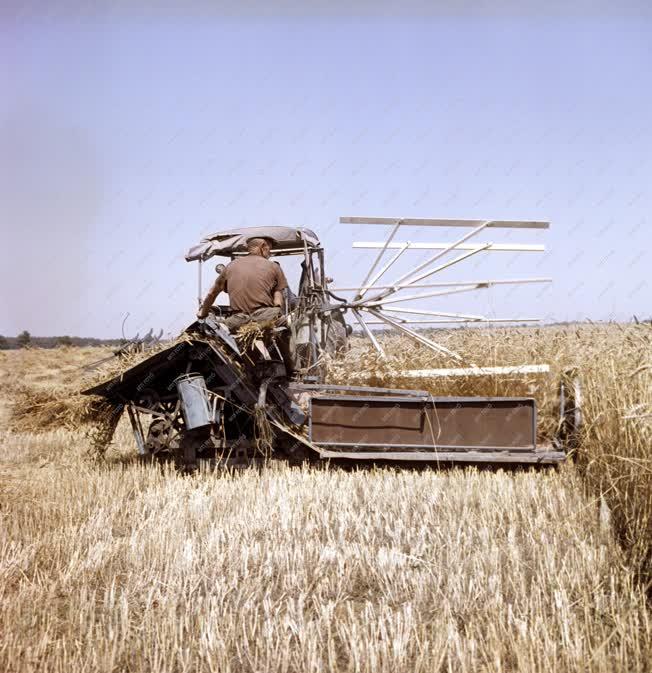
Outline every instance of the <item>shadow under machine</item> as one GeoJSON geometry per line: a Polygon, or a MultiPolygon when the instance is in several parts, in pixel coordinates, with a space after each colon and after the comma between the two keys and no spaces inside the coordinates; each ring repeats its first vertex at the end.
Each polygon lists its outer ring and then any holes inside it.
{"type": "Polygon", "coordinates": [[[553,440],[537,445],[537,405],[533,397],[486,397],[436,396],[421,390],[326,384],[324,357],[337,358],[347,350],[352,328],[345,320],[350,315],[381,357],[386,356],[372,324],[381,324],[396,330],[451,361],[456,367],[408,372],[405,376],[430,378],[546,372],[546,364],[483,368],[465,365],[461,356],[436,342],[422,327],[438,323],[524,322],[523,318],[502,319],[416,308],[412,301],[488,288],[494,285],[550,282],[542,278],[505,280],[433,281],[431,277],[478,254],[498,252],[540,252],[544,246],[469,242],[473,237],[492,229],[547,229],[548,223],[532,222],[342,217],[343,224],[367,224],[391,228],[383,241],[355,242],[353,247],[378,250],[373,263],[360,285],[335,289],[326,274],[324,250],[315,232],[303,228],[261,227],[233,229],[208,236],[186,254],[186,260],[198,263],[200,301],[203,264],[217,256],[229,260],[246,253],[247,239],[262,236],[270,241],[272,258],[296,257],[300,271],[298,286],[285,295],[286,326],[248,329],[247,334],[229,332],[225,322],[232,309],[223,305],[214,306],[207,319],[193,322],[174,342],[118,375],[84,392],[106,398],[118,414],[127,410],[140,455],[174,460],[192,468],[201,459],[224,465],[245,465],[262,458],[279,457],[295,460],[383,461],[556,464],[564,460],[581,423],[578,380],[567,376],[560,384],[559,425],[553,440]],[[417,243],[396,240],[396,234],[411,227],[448,228],[465,233],[450,243],[417,243]],[[409,250],[432,250],[432,256],[389,283],[382,279],[409,250]],[[297,380],[289,380],[275,344],[281,330],[287,330],[298,371],[297,380]]]}

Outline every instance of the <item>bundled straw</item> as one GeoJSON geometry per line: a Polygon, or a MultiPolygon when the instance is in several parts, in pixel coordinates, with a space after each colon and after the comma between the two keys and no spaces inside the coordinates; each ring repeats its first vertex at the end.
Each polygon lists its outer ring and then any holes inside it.
{"type": "Polygon", "coordinates": [[[113,405],[103,399],[104,404],[97,409],[93,419],[93,426],[87,431],[86,435],[90,442],[88,453],[93,457],[99,458],[103,457],[112,439],[124,409],[123,405],[113,405]]]}
{"type": "Polygon", "coordinates": [[[260,407],[256,406],[254,413],[254,436],[257,450],[266,460],[272,456],[274,435],[273,430],[264,407],[260,407]]]}
{"type": "Polygon", "coordinates": [[[252,348],[255,341],[259,339],[266,340],[272,336],[276,323],[272,320],[257,322],[255,321],[247,323],[239,328],[235,336],[239,344],[244,351],[248,351],[252,348]]]}

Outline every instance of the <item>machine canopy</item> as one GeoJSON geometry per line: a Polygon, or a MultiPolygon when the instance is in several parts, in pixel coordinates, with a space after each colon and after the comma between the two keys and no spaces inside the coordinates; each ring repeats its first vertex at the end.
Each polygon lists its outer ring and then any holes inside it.
{"type": "Polygon", "coordinates": [[[279,255],[303,252],[304,240],[309,248],[320,247],[317,235],[309,229],[277,226],[269,227],[252,227],[231,229],[206,236],[196,245],[191,248],[186,255],[186,261],[206,260],[215,255],[231,257],[236,254],[246,253],[247,239],[258,237],[269,239],[272,244],[272,255],[279,255]]]}

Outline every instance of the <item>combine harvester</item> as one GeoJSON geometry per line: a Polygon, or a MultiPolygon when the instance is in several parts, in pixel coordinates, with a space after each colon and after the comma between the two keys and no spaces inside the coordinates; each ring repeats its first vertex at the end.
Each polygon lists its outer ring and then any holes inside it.
{"type": "Polygon", "coordinates": [[[370,324],[382,324],[401,332],[455,364],[451,368],[400,372],[403,377],[477,376],[547,372],[547,365],[526,363],[521,366],[481,368],[464,363],[461,356],[414,329],[414,324],[532,322],[532,318],[500,318],[420,309],[408,302],[485,289],[498,284],[547,283],[547,278],[464,281],[435,281],[433,276],[476,255],[494,252],[542,252],[545,246],[470,242],[480,234],[502,228],[547,230],[548,222],[532,222],[342,217],[340,223],[391,226],[385,241],[353,243],[354,248],[377,249],[374,263],[358,287],[331,288],[325,269],[324,251],[315,233],[305,228],[265,227],[235,229],[207,236],[187,253],[186,260],[199,262],[199,301],[202,297],[202,264],[216,255],[230,259],[246,253],[247,238],[264,237],[272,242],[272,257],[299,256],[302,274],[295,293],[285,298],[288,327],[248,330],[249,337],[230,333],[223,320],[230,314],[229,306],[215,305],[207,318],[191,324],[176,342],[113,378],[84,392],[106,398],[115,409],[114,420],[126,408],[141,455],[175,460],[191,470],[200,459],[237,467],[274,456],[294,460],[399,461],[471,463],[555,464],[563,461],[580,423],[578,383],[561,383],[558,433],[548,445],[537,446],[537,401],[528,397],[437,397],[419,390],[333,385],[324,382],[324,352],[335,357],[346,349],[351,329],[344,318],[350,314],[382,358],[386,355],[370,324]],[[465,233],[452,243],[416,243],[396,241],[397,234],[408,227],[455,228],[465,233]],[[280,329],[290,329],[292,347],[300,374],[297,381],[289,381],[275,341],[280,329]],[[389,283],[383,279],[402,256],[412,250],[433,250],[425,261],[389,283]]]}

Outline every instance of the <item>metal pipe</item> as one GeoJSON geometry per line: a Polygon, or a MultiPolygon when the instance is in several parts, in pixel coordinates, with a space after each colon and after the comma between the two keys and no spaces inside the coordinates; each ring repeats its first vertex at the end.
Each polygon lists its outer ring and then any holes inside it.
{"type": "Polygon", "coordinates": [[[137,412],[135,412],[131,404],[127,404],[127,409],[128,415],[132,428],[138,449],[138,453],[141,455],[147,455],[147,452],[145,448],[145,442],[142,428],[137,417],[137,412]]]}
{"type": "Polygon", "coordinates": [[[489,223],[488,222],[484,222],[452,243],[429,259],[397,280],[397,284],[399,284],[411,277],[437,260],[449,252],[457,248],[457,246],[461,245],[465,242],[485,229],[489,223]]]}
{"type": "Polygon", "coordinates": [[[304,239],[304,259],[306,266],[306,270],[308,277],[310,288],[312,290],[314,286],[314,281],[312,264],[310,256],[309,256],[307,243],[304,239]]]}
{"type": "Polygon", "coordinates": [[[468,258],[488,249],[492,244],[488,243],[483,246],[474,250],[469,251],[457,257],[450,261],[422,274],[410,282],[407,283],[408,286],[418,282],[447,268],[467,259],[468,258]]]}
{"type": "Polygon", "coordinates": [[[401,225],[401,220],[397,220],[395,225],[386,241],[384,245],[378,254],[362,283],[363,286],[367,284],[368,281],[380,260],[383,256],[388,246],[397,232],[401,225]]]}
{"type": "Polygon", "coordinates": [[[374,306],[383,307],[387,304],[396,303],[417,299],[423,299],[466,292],[474,291],[478,289],[486,289],[487,286],[478,285],[478,286],[447,290],[436,292],[412,295],[407,295],[409,296],[381,300],[377,303],[369,304],[374,306]]]}
{"type": "Polygon", "coordinates": [[[202,287],[202,261],[200,258],[198,261],[198,305],[201,306],[203,300],[202,287]]]}
{"type": "Polygon", "coordinates": [[[408,328],[372,309],[366,309],[369,313],[395,327],[399,330],[411,336],[424,345],[428,346],[433,350],[440,353],[444,353],[454,358],[455,360],[462,361],[462,357],[457,353],[446,348],[408,328]]]}
{"type": "MultiPolygon", "coordinates": [[[[422,284],[376,285],[365,289],[374,289],[378,290],[395,288],[400,289],[408,287],[413,289],[420,288],[447,287],[473,285],[484,285],[513,284],[542,283],[552,282],[552,278],[534,278],[530,279],[498,279],[470,281],[444,281],[422,284]]],[[[332,288],[332,292],[351,291],[358,291],[366,288],[357,287],[346,287],[332,288]]]]}
{"type": "Polygon", "coordinates": [[[356,318],[366,335],[370,340],[372,344],[382,358],[386,358],[386,355],[383,349],[378,342],[375,336],[367,326],[364,320],[357,310],[353,309],[352,308],[352,312],[356,318]]]}
{"type": "MultiPolygon", "coordinates": [[[[390,307],[383,310],[390,312],[406,313],[420,315],[429,315],[442,317],[463,318],[469,321],[481,321],[485,320],[485,317],[480,315],[464,314],[448,312],[434,311],[410,308],[390,307]]],[[[372,308],[368,307],[362,307],[367,310],[372,311],[372,308]]]]}
{"type": "MultiPolygon", "coordinates": [[[[488,222],[484,222],[457,240],[449,244],[442,250],[412,270],[402,276],[395,281],[394,285],[398,285],[410,278],[423,269],[429,266],[438,259],[459,246],[472,237],[476,235],[486,228],[488,222]]],[[[379,293],[373,300],[380,299],[396,292],[396,289],[392,288],[379,293]]],[[[408,285],[418,281],[413,280],[405,284],[408,285]]]]}
{"type": "Polygon", "coordinates": [[[321,248],[318,252],[318,257],[320,265],[321,279],[320,278],[321,287],[325,292],[326,288],[326,283],[325,266],[323,250],[321,248]]]}
{"type": "Polygon", "coordinates": [[[408,240],[392,259],[390,259],[387,263],[374,277],[371,281],[363,287],[358,289],[363,290],[356,296],[361,299],[369,289],[376,289],[372,286],[385,274],[410,246],[410,242],[408,240]]]}
{"type": "MultiPolygon", "coordinates": [[[[326,280],[324,265],[324,258],[323,251],[321,251],[317,254],[319,265],[320,300],[323,304],[326,300],[325,292],[326,290],[326,280]]],[[[319,321],[320,325],[320,347],[322,350],[326,348],[327,334],[327,327],[324,321],[320,315],[319,321]]],[[[312,252],[311,254],[311,264],[312,262],[312,252]]]]}

